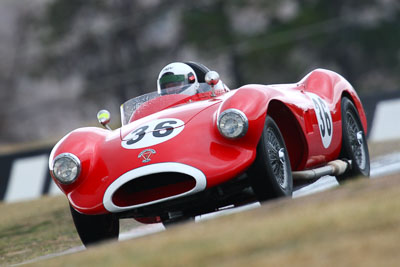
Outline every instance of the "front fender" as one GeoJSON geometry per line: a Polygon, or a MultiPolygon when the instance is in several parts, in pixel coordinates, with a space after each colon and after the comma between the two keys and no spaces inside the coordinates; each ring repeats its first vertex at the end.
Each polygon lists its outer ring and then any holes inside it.
{"type": "Polygon", "coordinates": [[[268,90],[267,86],[259,85],[247,85],[238,89],[237,89],[235,93],[224,101],[221,105],[217,113],[217,118],[224,111],[228,109],[233,108],[237,109],[241,111],[247,116],[249,123],[249,128],[247,134],[243,137],[243,141],[247,143],[251,147],[256,147],[261,136],[268,108],[269,102],[279,93],[274,90],[268,90]]]}
{"type": "MultiPolygon", "coordinates": [[[[99,169],[101,165],[99,162],[92,162],[95,160],[94,155],[98,155],[99,145],[105,142],[107,136],[109,136],[111,132],[100,128],[92,127],[85,127],[72,131],[64,137],[56,144],[51,153],[49,159],[49,167],[51,176],[57,185],[68,198],[71,204],[76,210],[81,211],[80,205],[71,198],[71,194],[84,184],[90,182],[91,179],[97,179],[93,177],[93,173],[99,173],[99,169]],[[60,184],[55,178],[52,172],[53,166],[53,159],[63,153],[71,153],[78,157],[81,163],[81,172],[77,180],[72,184],[68,185],[60,184]],[[94,166],[96,166],[96,171],[94,172],[94,166]]],[[[84,200],[87,201],[92,199],[92,203],[85,203],[85,205],[90,206],[96,210],[104,210],[103,206],[99,206],[99,201],[93,198],[89,198],[84,200]]],[[[115,135],[119,136],[119,131],[113,131],[115,135]]]]}

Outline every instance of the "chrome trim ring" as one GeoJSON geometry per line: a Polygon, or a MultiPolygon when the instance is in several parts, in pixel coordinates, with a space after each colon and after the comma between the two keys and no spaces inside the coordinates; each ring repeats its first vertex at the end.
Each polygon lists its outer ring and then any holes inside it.
{"type": "Polygon", "coordinates": [[[234,139],[242,137],[247,133],[248,128],[249,124],[247,116],[241,111],[237,109],[231,108],[222,112],[218,117],[217,123],[217,127],[222,136],[223,136],[230,139],[234,139]],[[243,123],[244,123],[242,132],[237,136],[233,137],[230,137],[223,134],[221,130],[220,125],[221,120],[225,114],[229,114],[227,113],[233,113],[237,115],[242,119],[243,123]]]}
{"type": "Polygon", "coordinates": [[[71,184],[76,181],[76,180],[79,176],[81,172],[81,163],[78,157],[71,153],[62,153],[60,154],[54,158],[50,171],[51,171],[53,175],[57,180],[59,182],[62,184],[68,185],[71,184]],[[63,182],[58,178],[54,172],[54,166],[57,160],[61,159],[59,158],[68,158],[72,160],[77,166],[77,173],[74,179],[69,182],[63,182]]]}

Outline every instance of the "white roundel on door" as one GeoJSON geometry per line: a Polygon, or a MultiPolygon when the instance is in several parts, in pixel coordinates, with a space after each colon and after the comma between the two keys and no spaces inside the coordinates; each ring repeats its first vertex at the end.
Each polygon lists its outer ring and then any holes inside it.
{"type": "Polygon", "coordinates": [[[184,128],[184,122],[181,120],[173,118],[165,118],[156,120],[146,123],[135,129],[125,137],[121,144],[123,148],[130,149],[136,149],[148,147],[156,145],[162,143],[171,139],[177,136],[184,128]]]}
{"type": "Polygon", "coordinates": [[[324,148],[328,148],[331,143],[332,139],[333,132],[332,121],[332,117],[327,104],[322,98],[317,95],[313,93],[307,93],[313,103],[314,108],[318,123],[319,129],[320,134],[324,148]]]}

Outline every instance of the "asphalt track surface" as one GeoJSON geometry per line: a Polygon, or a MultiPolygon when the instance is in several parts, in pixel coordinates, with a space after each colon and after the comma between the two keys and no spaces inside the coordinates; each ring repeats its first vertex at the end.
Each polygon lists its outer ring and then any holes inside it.
{"type": "MultiPolygon", "coordinates": [[[[395,153],[382,156],[372,161],[371,162],[371,167],[370,178],[373,179],[396,173],[400,173],[400,153],[395,153]]],[[[295,188],[293,194],[293,198],[301,197],[330,189],[339,185],[339,184],[336,178],[332,176],[323,176],[314,183],[304,186],[295,188]]],[[[119,241],[132,239],[160,232],[166,230],[162,224],[150,224],[138,227],[126,232],[120,233],[119,237],[119,241]]],[[[239,212],[246,210],[257,208],[262,204],[259,203],[255,203],[244,206],[235,208],[227,207],[217,212],[195,217],[195,221],[209,220],[217,217],[239,212]]],[[[85,250],[84,245],[72,248],[60,253],[48,254],[32,260],[14,265],[15,266],[35,262],[68,254],[70,254],[85,250]]]]}

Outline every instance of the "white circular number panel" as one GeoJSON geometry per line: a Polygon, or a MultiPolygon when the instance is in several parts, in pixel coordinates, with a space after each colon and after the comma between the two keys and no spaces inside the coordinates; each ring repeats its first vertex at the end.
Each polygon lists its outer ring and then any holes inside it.
{"type": "Polygon", "coordinates": [[[184,122],[181,120],[173,118],[163,118],[165,119],[160,119],[149,122],[137,128],[127,135],[124,139],[121,144],[123,148],[130,149],[136,149],[148,147],[156,145],[162,143],[171,139],[178,135],[184,128],[184,122]]]}
{"type": "Polygon", "coordinates": [[[332,122],[332,118],[327,104],[322,98],[315,94],[311,93],[307,93],[307,94],[311,99],[313,103],[316,115],[318,121],[319,129],[322,141],[324,148],[328,148],[331,142],[332,138],[333,131],[332,122]]]}

